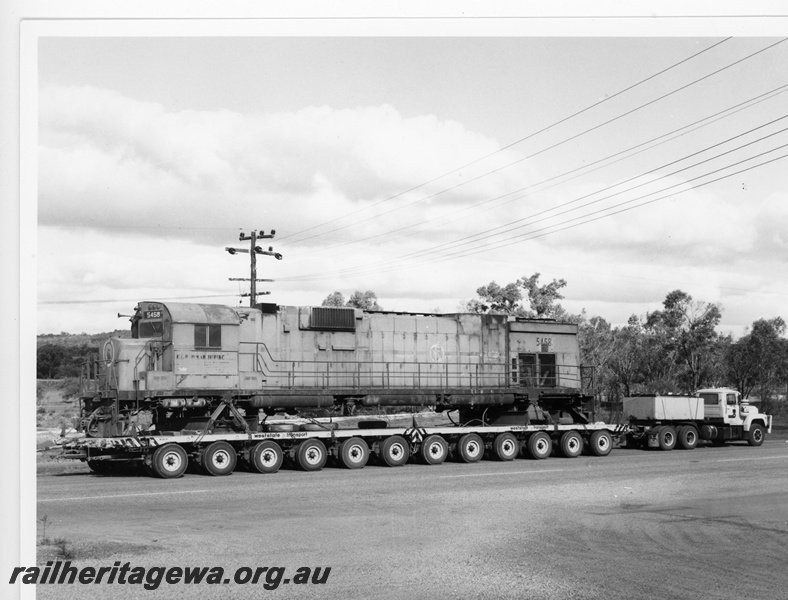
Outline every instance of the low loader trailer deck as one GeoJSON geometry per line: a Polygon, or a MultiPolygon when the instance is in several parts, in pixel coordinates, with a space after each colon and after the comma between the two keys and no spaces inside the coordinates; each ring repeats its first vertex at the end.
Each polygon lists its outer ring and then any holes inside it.
{"type": "Polygon", "coordinates": [[[606,456],[614,446],[614,440],[623,430],[605,423],[479,426],[418,426],[414,417],[411,427],[389,427],[385,421],[376,420],[360,421],[355,427],[342,428],[338,422],[315,422],[298,425],[283,422],[266,424],[267,431],[227,432],[188,431],[158,434],[153,432],[133,436],[104,438],[79,438],[62,444],[62,458],[83,460],[96,472],[108,473],[123,467],[138,466],[149,474],[164,478],[179,478],[191,463],[208,475],[220,476],[230,474],[240,463],[258,473],[275,473],[288,458],[304,471],[321,470],[330,458],[349,469],[363,468],[372,457],[385,466],[400,466],[415,458],[428,465],[440,464],[448,459],[471,463],[488,456],[505,462],[523,456],[543,460],[555,452],[567,458],[577,457],[585,450],[596,456],[606,456]]]}

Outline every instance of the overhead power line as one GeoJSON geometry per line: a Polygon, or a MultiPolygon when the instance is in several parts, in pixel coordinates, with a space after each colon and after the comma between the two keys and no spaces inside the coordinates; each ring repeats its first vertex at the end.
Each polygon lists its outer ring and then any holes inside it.
{"type": "MultiPolygon", "coordinates": [[[[689,88],[760,54],[788,40],[788,38],[784,38],[765,47],[660,96],[581,132],[521,158],[450,187],[406,203],[381,213],[317,234],[296,240],[301,242],[344,230],[385,216],[413,205],[436,197],[464,186],[510,167],[528,160],[599,129],[689,88]]],[[[363,211],[406,193],[402,193],[359,210],[355,213],[363,211]]],[[[417,189],[427,184],[422,184],[413,189],[417,189]]],[[[330,221],[336,222],[340,218],[330,221]]]]}
{"type": "MultiPolygon", "coordinates": [[[[362,208],[322,223],[283,237],[279,241],[284,241],[291,238],[343,220],[410,193],[489,158],[517,145],[591,110],[691,60],[730,40],[728,37],[694,54],[607,97],[534,132],[463,165],[420,184],[362,208]]],[[[361,221],[325,232],[296,240],[300,242],[344,229],[358,223],[364,222],[370,219],[366,219],[361,221]]],[[[438,193],[443,193],[459,187],[458,185],[438,193]]],[[[430,198],[435,195],[424,197],[422,200],[430,198]]],[[[501,169],[497,169],[487,174],[491,174],[501,169]]],[[[470,183],[474,179],[462,184],[470,183]]]]}
{"type": "Polygon", "coordinates": [[[536,231],[528,232],[464,250],[431,258],[427,255],[432,253],[432,249],[425,249],[423,255],[398,257],[389,261],[338,271],[285,278],[290,281],[318,280],[329,278],[344,278],[363,274],[388,272],[426,263],[432,264],[480,253],[548,235],[640,207],[693,190],[772,163],[784,159],[787,155],[783,155],[737,171],[723,175],[708,181],[698,183],[684,190],[676,190],[662,196],[645,201],[633,206],[632,204],[654,195],[665,192],[734,167],[776,151],[788,146],[785,144],[777,147],[703,174],[684,182],[667,187],[614,205],[601,208],[595,211],[550,225],[536,231]]]}
{"type": "MultiPolygon", "coordinates": [[[[613,165],[702,128],[773,98],[786,90],[788,83],[676,129],[596,160],[586,163],[581,166],[507,193],[483,200],[450,213],[448,217],[454,214],[473,212],[474,214],[502,206],[561,185],[580,177],[613,165]],[[477,212],[476,208],[502,200],[503,201],[477,212]],[[532,193],[519,194],[528,190],[536,190],[532,193]]],[[[405,234],[401,232],[418,229],[429,223],[439,223],[442,227],[459,219],[448,219],[446,215],[442,214],[432,218],[360,239],[349,240],[323,248],[321,255],[327,250],[336,250],[382,238],[401,238],[423,233],[424,229],[405,234]]],[[[294,258],[314,255],[311,250],[292,254],[294,258]]]]}

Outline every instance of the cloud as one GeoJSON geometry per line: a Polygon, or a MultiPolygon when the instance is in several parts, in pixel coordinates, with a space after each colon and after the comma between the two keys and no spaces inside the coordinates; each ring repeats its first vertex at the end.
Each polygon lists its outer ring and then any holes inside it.
{"type": "Polygon", "coordinates": [[[569,282],[564,306],[575,313],[584,308],[615,323],[656,308],[670,290],[680,288],[705,301],[722,300],[735,324],[752,322],[740,290],[766,289],[771,295],[755,298],[752,305],[773,317],[775,300],[788,292],[774,276],[786,263],[786,237],[781,227],[788,219],[788,198],[784,192],[761,197],[751,192],[746,206],[730,187],[711,187],[679,193],[658,202],[562,231],[576,217],[623,202],[684,181],[674,178],[561,215],[555,214],[601,197],[593,194],[611,182],[575,182],[538,193],[528,187],[545,178],[517,150],[495,153],[498,142],[459,123],[428,114],[406,117],[390,104],[339,109],[316,105],[289,112],[245,114],[228,111],[168,111],[161,105],[90,87],[43,85],[40,94],[39,201],[39,297],[43,302],[121,299],[117,304],[42,305],[39,311],[40,331],[112,329],[116,312],[128,312],[137,298],[219,296],[216,302],[235,304],[242,287],[226,278],[249,276],[247,255],[229,256],[222,248],[237,244],[238,229],[277,229],[273,244],[286,260],[261,263],[260,277],[275,278],[273,301],[285,304],[317,304],[331,291],[374,290],[385,308],[408,311],[454,310],[491,279],[503,284],[539,271],[544,282],[563,277],[569,282]],[[413,188],[486,155],[491,156],[417,189],[413,188]]]}
{"type": "MultiPolygon", "coordinates": [[[[459,123],[427,115],[406,118],[390,105],[337,110],[327,106],[307,107],[294,112],[248,115],[226,111],[166,111],[161,105],[126,98],[116,92],[89,87],[43,85],[40,96],[40,149],[39,153],[40,217],[42,224],[89,225],[98,228],[145,228],[149,231],[177,225],[185,229],[206,226],[236,228],[252,216],[268,213],[264,220],[281,230],[300,230],[391,197],[496,149],[496,141],[467,130],[459,123]]],[[[441,197],[462,204],[507,189],[511,175],[501,174],[441,197]]],[[[414,202],[478,174],[471,166],[460,174],[400,197],[384,209],[414,202]]],[[[510,153],[498,160],[511,160],[510,153]]]]}

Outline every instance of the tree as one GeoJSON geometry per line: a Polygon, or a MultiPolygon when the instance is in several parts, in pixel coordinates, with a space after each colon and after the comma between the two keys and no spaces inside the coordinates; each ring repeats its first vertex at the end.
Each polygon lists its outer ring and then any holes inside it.
{"type": "Polygon", "coordinates": [[[685,390],[695,391],[705,383],[714,379],[714,367],[717,362],[716,355],[719,347],[716,329],[722,315],[720,305],[693,300],[692,296],[680,290],[675,290],[667,295],[663,303],[664,310],[647,315],[646,328],[654,337],[659,339],[663,351],[673,355],[676,365],[680,368],[679,383],[685,390]]]}
{"type": "Polygon", "coordinates": [[[479,298],[469,301],[467,308],[470,312],[481,314],[485,313],[504,314],[511,314],[515,315],[523,311],[520,302],[523,298],[517,283],[511,283],[503,287],[493,281],[487,285],[477,288],[476,292],[479,298]]]}
{"type": "Polygon", "coordinates": [[[341,307],[345,305],[345,300],[343,295],[340,291],[335,291],[324,299],[321,306],[326,307],[341,307]]]}
{"type": "Polygon", "coordinates": [[[363,292],[356,290],[346,302],[342,293],[337,290],[324,299],[321,306],[328,307],[351,307],[366,310],[384,310],[377,302],[377,296],[375,292],[370,290],[363,292]]]}
{"type": "Polygon", "coordinates": [[[377,301],[377,297],[376,293],[370,290],[363,292],[356,290],[352,295],[347,302],[346,306],[367,310],[383,310],[377,301]]]}
{"type": "Polygon", "coordinates": [[[470,300],[466,305],[467,311],[479,314],[489,313],[496,314],[507,314],[521,317],[534,318],[547,318],[566,319],[570,317],[557,301],[564,298],[558,291],[567,285],[566,281],[562,279],[553,281],[542,286],[538,284],[540,273],[536,273],[529,277],[523,277],[502,287],[494,281],[485,286],[478,287],[476,291],[478,298],[470,300]],[[523,306],[522,301],[526,296],[528,300],[528,307],[523,306]]]}
{"type": "Polygon", "coordinates": [[[535,273],[531,277],[518,279],[517,285],[526,291],[530,304],[531,309],[535,314],[537,318],[559,318],[566,314],[564,310],[556,301],[561,300],[565,297],[559,293],[560,289],[564,288],[567,284],[564,279],[554,280],[550,283],[539,287],[538,282],[541,273],[535,273]]]}
{"type": "Polygon", "coordinates": [[[610,370],[608,365],[612,351],[613,334],[611,326],[606,320],[601,317],[595,316],[587,319],[584,312],[580,317],[578,324],[578,340],[580,356],[580,365],[584,367],[593,368],[593,380],[589,381],[588,372],[579,374],[584,385],[584,390],[595,396],[600,395],[605,399],[610,400],[616,399],[617,395],[611,388],[610,370]],[[593,382],[593,388],[589,390],[586,386],[593,382]]]}
{"type": "Polygon", "coordinates": [[[786,384],[788,361],[788,341],[782,337],[786,332],[786,323],[781,317],[771,319],[760,319],[754,322],[751,331],[728,348],[725,361],[729,378],[740,393],[746,398],[756,391],[765,400],[771,399],[777,387],[786,384]]]}
{"type": "Polygon", "coordinates": [[[53,379],[57,377],[57,373],[65,359],[67,354],[66,349],[62,346],[51,344],[45,344],[37,347],[37,379],[53,379]]]}

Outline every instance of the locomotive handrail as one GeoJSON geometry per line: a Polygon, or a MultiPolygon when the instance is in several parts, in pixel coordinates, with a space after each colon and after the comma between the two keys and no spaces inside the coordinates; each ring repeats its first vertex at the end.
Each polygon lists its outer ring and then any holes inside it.
{"type": "MultiPolygon", "coordinates": [[[[464,387],[475,389],[486,387],[515,387],[510,380],[508,367],[505,363],[465,362],[442,362],[428,363],[437,367],[424,374],[423,367],[426,363],[417,360],[407,361],[319,360],[289,360],[275,358],[265,342],[240,342],[238,355],[240,364],[242,356],[253,357],[252,362],[255,369],[266,377],[278,377],[286,379],[285,387],[328,387],[335,385],[352,388],[424,387],[442,389],[464,387]],[[458,384],[467,374],[468,386],[458,384]],[[312,378],[314,385],[301,383],[299,379],[304,381],[312,378]],[[458,385],[451,385],[452,376],[457,380],[458,385]],[[245,352],[243,346],[251,347],[245,352]]],[[[573,387],[581,384],[580,367],[569,365],[557,364],[552,374],[533,373],[535,380],[531,386],[521,386],[548,389],[559,387],[573,387]]]]}

